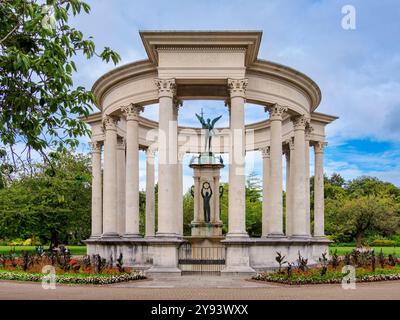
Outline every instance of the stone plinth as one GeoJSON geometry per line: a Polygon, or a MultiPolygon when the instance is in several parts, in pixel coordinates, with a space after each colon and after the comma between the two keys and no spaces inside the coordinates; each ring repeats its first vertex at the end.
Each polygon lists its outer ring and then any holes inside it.
{"type": "Polygon", "coordinates": [[[222,190],[220,190],[220,171],[224,166],[221,160],[214,157],[212,153],[202,153],[197,157],[193,158],[190,166],[194,171],[194,186],[192,190],[192,194],[194,198],[194,218],[191,224],[191,235],[195,237],[217,237],[222,235],[222,229],[223,225],[220,219],[220,197],[222,190]],[[209,197],[209,218],[206,214],[205,211],[206,197],[209,197]]]}

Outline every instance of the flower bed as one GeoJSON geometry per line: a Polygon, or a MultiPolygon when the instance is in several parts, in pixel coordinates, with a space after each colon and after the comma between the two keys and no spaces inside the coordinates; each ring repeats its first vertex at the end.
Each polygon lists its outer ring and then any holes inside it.
{"type": "MultiPolygon", "coordinates": [[[[252,278],[255,280],[294,285],[324,284],[340,284],[345,274],[338,272],[328,272],[324,277],[318,273],[301,274],[297,274],[290,276],[274,273],[264,273],[258,274],[252,278]]],[[[376,270],[374,273],[370,272],[362,272],[356,273],[356,282],[373,282],[377,281],[400,280],[400,270],[396,269],[397,270],[376,270]]]]}
{"type": "MultiPolygon", "coordinates": [[[[55,276],[56,283],[65,284],[110,284],[129,281],[136,280],[144,279],[146,278],[142,272],[133,272],[129,273],[101,274],[79,274],[69,273],[60,274],[55,276]]],[[[41,273],[32,273],[28,272],[14,271],[0,270],[0,280],[28,281],[37,282],[41,282],[45,274],[41,273]]]]}
{"type": "Polygon", "coordinates": [[[142,273],[123,266],[123,257],[121,253],[115,262],[113,256],[107,260],[99,255],[88,256],[87,255],[80,259],[72,259],[69,251],[65,250],[63,251],[39,252],[35,254],[23,251],[22,256],[18,256],[15,251],[11,251],[8,255],[0,255],[0,280],[35,281],[42,281],[43,277],[49,275],[45,270],[49,267],[53,268],[56,283],[73,284],[109,284],[127,281],[143,279],[146,277],[142,273]]]}
{"type": "Polygon", "coordinates": [[[352,253],[347,254],[343,257],[339,256],[335,250],[329,260],[325,252],[319,259],[319,266],[311,268],[307,265],[308,260],[302,257],[299,251],[297,261],[293,262],[286,261],[286,257],[278,252],[275,259],[279,267],[278,271],[271,273],[261,273],[252,278],[255,280],[264,281],[293,285],[314,284],[323,284],[342,283],[343,279],[347,280],[352,277],[357,282],[366,282],[396,280],[400,280],[400,265],[399,261],[395,255],[391,254],[387,257],[383,254],[382,249],[377,256],[374,250],[353,250],[352,253]],[[349,270],[352,270],[352,276],[349,270]]]}

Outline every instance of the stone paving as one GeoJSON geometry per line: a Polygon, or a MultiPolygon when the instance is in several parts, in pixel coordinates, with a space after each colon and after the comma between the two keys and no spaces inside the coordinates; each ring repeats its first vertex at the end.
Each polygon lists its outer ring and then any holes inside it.
{"type": "Polygon", "coordinates": [[[98,300],[284,300],[297,299],[301,300],[312,299],[351,299],[364,300],[369,299],[400,300],[400,281],[394,281],[357,284],[356,290],[343,290],[340,285],[325,285],[289,286],[249,281],[237,278],[185,276],[181,278],[162,278],[110,285],[100,286],[57,285],[56,290],[43,290],[40,283],[0,281],[0,300],[14,299],[31,300],[37,299],[98,300]]]}

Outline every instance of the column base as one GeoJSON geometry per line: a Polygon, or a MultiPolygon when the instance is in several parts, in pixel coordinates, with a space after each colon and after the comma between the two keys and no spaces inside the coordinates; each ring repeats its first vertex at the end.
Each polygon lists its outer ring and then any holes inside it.
{"type": "Polygon", "coordinates": [[[298,235],[294,234],[288,237],[291,239],[310,239],[311,237],[311,235],[298,235]]]}
{"type": "Polygon", "coordinates": [[[241,233],[233,233],[230,232],[226,234],[226,239],[237,239],[239,238],[248,239],[250,238],[247,232],[241,233]]]}
{"type": "Polygon", "coordinates": [[[270,233],[272,234],[267,234],[267,235],[263,237],[268,238],[275,238],[273,239],[282,238],[286,238],[286,237],[284,233],[270,233]]]}
{"type": "Polygon", "coordinates": [[[141,238],[143,237],[139,234],[133,233],[125,233],[127,234],[123,234],[122,236],[123,238],[132,239],[136,239],[141,238]]]}
{"type": "Polygon", "coordinates": [[[154,238],[160,239],[158,238],[168,239],[170,240],[179,239],[183,237],[175,233],[156,233],[155,237],[154,238]]]}
{"type": "Polygon", "coordinates": [[[116,240],[121,238],[119,234],[115,232],[108,232],[110,233],[106,233],[102,234],[101,239],[114,240],[114,239],[116,240]]]}

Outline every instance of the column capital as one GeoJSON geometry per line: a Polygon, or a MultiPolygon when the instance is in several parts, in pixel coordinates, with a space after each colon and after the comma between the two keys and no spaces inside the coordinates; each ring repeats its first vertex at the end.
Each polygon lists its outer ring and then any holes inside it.
{"type": "Polygon", "coordinates": [[[314,152],[317,153],[324,153],[324,149],[328,144],[325,142],[319,141],[315,141],[313,144],[314,148],[314,152]]]}
{"type": "Polygon", "coordinates": [[[311,135],[314,130],[314,129],[309,123],[306,127],[305,132],[305,137],[306,141],[310,141],[311,139],[311,135]]]}
{"type": "Polygon", "coordinates": [[[117,150],[125,150],[126,146],[126,139],[122,137],[118,137],[117,140],[117,150]]]}
{"type": "Polygon", "coordinates": [[[179,109],[183,106],[183,101],[175,96],[173,98],[174,111],[177,115],[179,113],[179,109]]]}
{"type": "Polygon", "coordinates": [[[260,148],[260,151],[263,159],[269,159],[270,157],[270,146],[265,146],[267,147],[260,148]]]}
{"type": "Polygon", "coordinates": [[[118,118],[116,117],[107,115],[107,116],[104,117],[102,121],[103,121],[103,129],[106,131],[110,130],[117,131],[117,126],[118,118]]]}
{"type": "Polygon", "coordinates": [[[293,152],[295,148],[294,137],[292,137],[287,140],[287,141],[290,151],[293,152]]]}
{"type": "Polygon", "coordinates": [[[159,98],[164,97],[168,97],[173,98],[176,94],[176,84],[175,79],[156,79],[154,80],[159,92],[159,98]]]}
{"type": "Polygon", "coordinates": [[[290,137],[290,138],[284,141],[283,144],[283,153],[286,157],[287,160],[290,159],[290,155],[293,154],[294,150],[294,137],[290,137]]]}
{"type": "Polygon", "coordinates": [[[139,119],[139,114],[144,111],[144,108],[142,106],[134,104],[130,104],[127,106],[125,106],[121,108],[125,115],[127,121],[138,121],[139,119]]]}
{"type": "Polygon", "coordinates": [[[292,122],[293,122],[294,130],[306,130],[306,128],[309,123],[309,119],[304,115],[299,115],[301,116],[295,116],[291,118],[292,122]]]}
{"type": "Polygon", "coordinates": [[[148,147],[145,152],[146,152],[147,159],[148,158],[154,158],[157,151],[157,149],[153,147],[148,147]]]}
{"type": "Polygon", "coordinates": [[[248,87],[248,79],[228,79],[228,88],[230,95],[231,98],[240,97],[245,99],[246,95],[245,96],[247,85],[248,87]]]}
{"type": "Polygon", "coordinates": [[[231,102],[230,99],[226,99],[224,102],[225,108],[226,106],[229,110],[231,106],[231,102]]]}
{"type": "Polygon", "coordinates": [[[265,107],[265,111],[268,112],[269,112],[271,121],[282,121],[283,115],[288,109],[287,107],[282,106],[278,104],[273,104],[275,105],[265,107]]]}
{"type": "Polygon", "coordinates": [[[103,143],[99,141],[93,141],[89,143],[91,149],[91,153],[101,153],[102,145],[103,143]]]}

